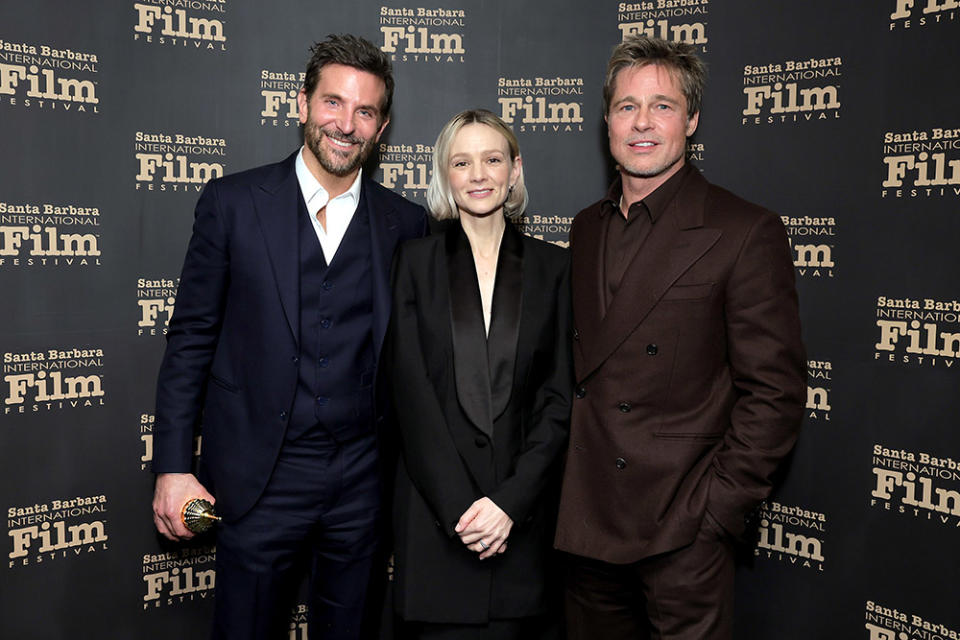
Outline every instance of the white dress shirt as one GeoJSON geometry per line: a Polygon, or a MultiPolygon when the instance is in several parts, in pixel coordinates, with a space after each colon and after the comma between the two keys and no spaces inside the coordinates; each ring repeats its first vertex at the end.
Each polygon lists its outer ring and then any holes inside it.
{"type": "Polygon", "coordinates": [[[303,158],[303,148],[302,146],[295,163],[297,178],[309,216],[321,246],[326,262],[330,265],[351,221],[359,203],[362,168],[358,172],[357,177],[349,189],[331,200],[329,194],[308,169],[303,158]],[[326,229],[318,222],[317,213],[326,206],[325,219],[326,229]]]}

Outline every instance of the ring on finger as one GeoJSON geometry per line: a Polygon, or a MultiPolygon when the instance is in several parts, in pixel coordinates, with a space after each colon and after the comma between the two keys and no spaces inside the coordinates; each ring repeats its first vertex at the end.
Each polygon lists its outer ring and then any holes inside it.
{"type": "Polygon", "coordinates": [[[486,551],[489,547],[481,540],[477,541],[479,542],[482,551],[486,551]]]}

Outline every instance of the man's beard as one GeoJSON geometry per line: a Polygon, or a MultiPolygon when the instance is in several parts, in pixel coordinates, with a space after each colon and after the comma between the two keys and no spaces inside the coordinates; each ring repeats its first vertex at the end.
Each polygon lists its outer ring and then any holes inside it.
{"type": "Polygon", "coordinates": [[[366,139],[356,136],[342,134],[332,127],[322,129],[318,124],[308,123],[304,128],[305,142],[324,170],[333,175],[343,177],[352,173],[368,159],[374,149],[374,139],[366,139]],[[322,139],[325,135],[333,139],[359,145],[348,155],[343,155],[335,150],[329,150],[322,146],[322,139]]]}

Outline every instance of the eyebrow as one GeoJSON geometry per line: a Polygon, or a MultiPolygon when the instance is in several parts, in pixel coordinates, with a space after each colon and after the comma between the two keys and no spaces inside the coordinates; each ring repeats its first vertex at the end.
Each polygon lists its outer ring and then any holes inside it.
{"type": "MultiPolygon", "coordinates": [[[[664,94],[656,94],[651,97],[651,101],[657,102],[661,101],[679,105],[681,102],[664,94]]],[[[614,104],[617,105],[621,104],[625,102],[630,102],[638,105],[641,101],[631,95],[627,95],[616,101],[614,104]]]]}

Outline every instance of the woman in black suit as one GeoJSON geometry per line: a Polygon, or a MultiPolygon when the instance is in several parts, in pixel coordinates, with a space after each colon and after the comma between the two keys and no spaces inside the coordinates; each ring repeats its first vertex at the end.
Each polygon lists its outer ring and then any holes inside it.
{"type": "Polygon", "coordinates": [[[434,217],[452,220],[445,232],[402,245],[394,261],[393,312],[389,333],[388,363],[401,444],[394,499],[395,607],[410,638],[541,638],[560,615],[551,599],[551,551],[555,520],[559,464],[567,439],[572,382],[568,260],[564,249],[522,235],[504,217],[520,216],[527,200],[516,136],[495,114],[475,109],[458,114],[441,131],[434,150],[433,174],[426,198],[434,217]]]}

